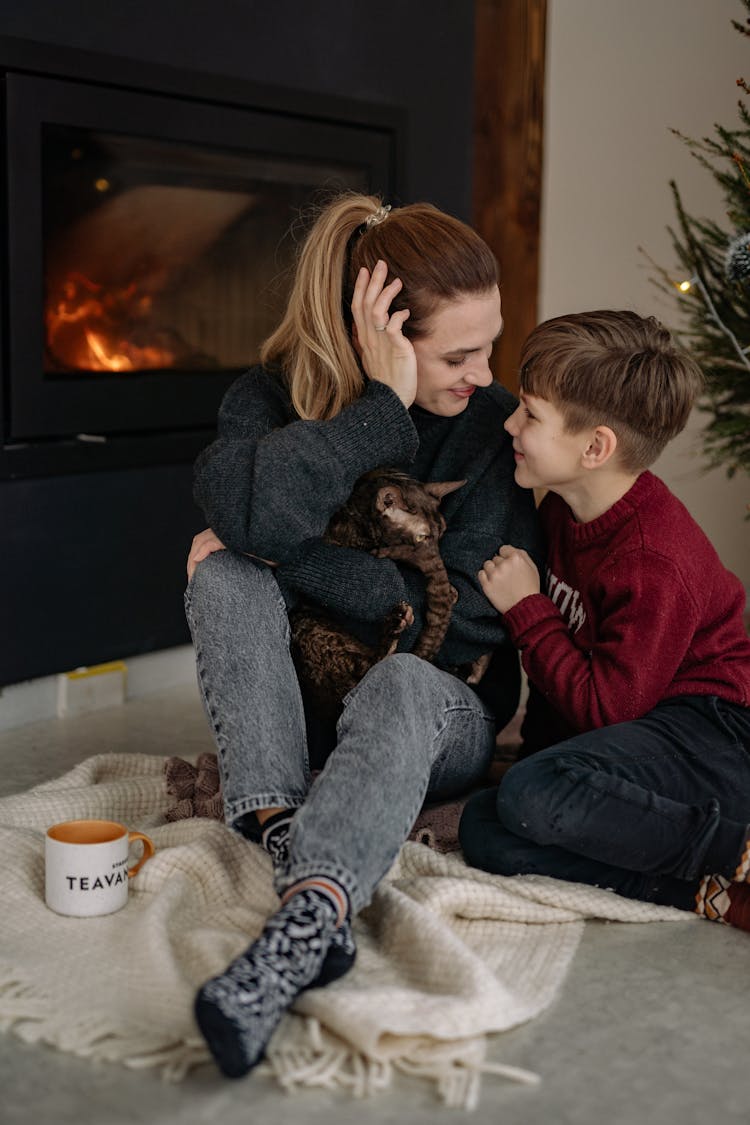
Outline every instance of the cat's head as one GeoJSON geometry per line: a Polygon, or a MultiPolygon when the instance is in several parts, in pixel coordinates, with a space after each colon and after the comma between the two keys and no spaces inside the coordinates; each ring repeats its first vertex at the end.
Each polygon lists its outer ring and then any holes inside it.
{"type": "Polygon", "coordinates": [[[377,470],[371,475],[375,486],[373,494],[373,511],[381,525],[383,537],[386,543],[410,543],[416,546],[429,542],[437,542],[446,529],[445,519],[440,511],[440,503],[443,497],[463,486],[467,481],[434,482],[422,483],[398,471],[377,470]]]}

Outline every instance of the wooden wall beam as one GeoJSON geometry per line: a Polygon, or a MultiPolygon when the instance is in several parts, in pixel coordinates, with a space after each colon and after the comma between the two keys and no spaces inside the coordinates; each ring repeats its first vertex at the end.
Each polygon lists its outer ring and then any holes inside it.
{"type": "Polygon", "coordinates": [[[513,391],[517,389],[518,358],[523,340],[537,322],[543,133],[545,40],[547,0],[475,0],[475,47],[473,224],[494,251],[500,263],[505,331],[494,352],[492,366],[494,375],[513,391]]]}

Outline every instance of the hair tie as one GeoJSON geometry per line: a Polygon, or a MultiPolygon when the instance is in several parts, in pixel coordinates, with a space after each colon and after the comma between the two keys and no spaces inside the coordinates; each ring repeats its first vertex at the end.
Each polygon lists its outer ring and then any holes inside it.
{"type": "Polygon", "coordinates": [[[388,214],[391,210],[391,204],[386,204],[378,207],[378,209],[368,216],[363,224],[365,229],[368,230],[381,223],[387,218],[388,214]]]}

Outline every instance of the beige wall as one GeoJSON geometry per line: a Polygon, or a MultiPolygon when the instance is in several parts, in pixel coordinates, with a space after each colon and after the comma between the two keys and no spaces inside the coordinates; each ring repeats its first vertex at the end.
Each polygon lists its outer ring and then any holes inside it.
{"type": "MultiPolygon", "coordinates": [[[[675,261],[666,227],[675,221],[668,181],[673,177],[680,186],[688,213],[723,220],[723,197],[712,176],[702,169],[668,128],[673,126],[693,138],[711,134],[714,122],[735,127],[738,76],[750,77],[750,43],[731,27],[731,18],[743,21],[747,13],[737,0],[549,0],[548,52],[546,81],[545,164],[539,319],[570,311],[607,307],[631,308],[641,313],[655,313],[671,327],[678,325],[677,307],[649,283],[649,267],[637,248],[642,245],[657,262],[671,269],[675,261]]],[[[688,430],[664,454],[655,468],[687,506],[714,543],[725,564],[750,588],[750,523],[744,521],[745,505],[750,502],[750,478],[728,480],[722,471],[705,472],[697,438],[703,418],[697,412],[688,430]]]]}

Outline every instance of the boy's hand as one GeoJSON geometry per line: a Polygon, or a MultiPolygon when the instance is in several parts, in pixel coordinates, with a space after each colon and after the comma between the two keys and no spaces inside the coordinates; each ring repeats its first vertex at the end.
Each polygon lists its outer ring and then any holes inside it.
{"type": "Polygon", "coordinates": [[[501,613],[505,613],[525,597],[540,592],[541,587],[538,569],[525,550],[506,545],[491,559],[486,561],[478,574],[479,581],[484,593],[493,606],[501,613]]]}

